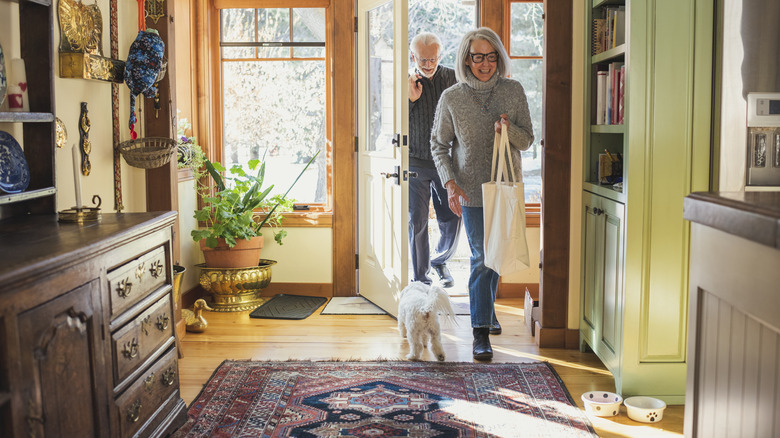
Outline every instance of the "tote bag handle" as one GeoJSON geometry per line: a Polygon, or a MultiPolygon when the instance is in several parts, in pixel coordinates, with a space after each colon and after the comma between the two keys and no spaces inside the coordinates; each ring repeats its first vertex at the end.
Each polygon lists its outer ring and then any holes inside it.
{"type": "Polygon", "coordinates": [[[507,170],[507,163],[511,174],[511,182],[518,182],[514,168],[513,161],[508,139],[507,128],[505,124],[501,123],[501,133],[495,133],[493,152],[491,174],[491,182],[498,182],[505,178],[509,179],[509,173],[507,170]]]}

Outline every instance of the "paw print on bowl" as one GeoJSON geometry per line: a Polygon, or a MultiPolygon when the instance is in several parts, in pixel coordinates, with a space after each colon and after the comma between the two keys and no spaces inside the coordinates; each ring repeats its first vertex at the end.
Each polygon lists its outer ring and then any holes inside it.
{"type": "Polygon", "coordinates": [[[635,421],[647,423],[654,423],[662,420],[663,416],[663,412],[667,405],[662,400],[650,397],[642,396],[637,396],[635,397],[630,397],[625,399],[624,403],[627,409],[627,413],[630,418],[635,421]]]}

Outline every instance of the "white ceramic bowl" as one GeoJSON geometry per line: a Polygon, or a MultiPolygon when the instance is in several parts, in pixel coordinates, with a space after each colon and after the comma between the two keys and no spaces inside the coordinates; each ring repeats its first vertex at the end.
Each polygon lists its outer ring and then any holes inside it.
{"type": "Polygon", "coordinates": [[[617,415],[620,410],[620,406],[623,400],[621,396],[612,392],[600,391],[592,391],[582,394],[581,398],[584,404],[586,412],[600,417],[613,416],[617,415]]]}
{"type": "Polygon", "coordinates": [[[661,421],[663,417],[663,412],[666,407],[666,403],[663,401],[655,398],[643,396],[627,397],[624,402],[627,408],[627,415],[633,420],[646,423],[653,423],[661,421]]]}

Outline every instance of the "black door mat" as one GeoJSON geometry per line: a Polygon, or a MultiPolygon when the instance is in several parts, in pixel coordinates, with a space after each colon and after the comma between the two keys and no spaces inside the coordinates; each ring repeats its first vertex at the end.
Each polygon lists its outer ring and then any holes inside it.
{"type": "Polygon", "coordinates": [[[297,320],[304,319],[309,316],[323,304],[328,300],[324,297],[302,296],[298,295],[278,294],[251,312],[249,316],[253,318],[280,319],[286,319],[297,320]]]}

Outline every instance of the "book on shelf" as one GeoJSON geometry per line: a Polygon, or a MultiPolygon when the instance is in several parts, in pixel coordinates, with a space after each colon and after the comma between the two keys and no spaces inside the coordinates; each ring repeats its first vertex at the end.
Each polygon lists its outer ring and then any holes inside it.
{"type": "Polygon", "coordinates": [[[593,19],[592,36],[592,55],[596,55],[605,51],[606,49],[606,20],[602,18],[593,19]]]}
{"type": "Polygon", "coordinates": [[[618,117],[617,124],[624,124],[624,106],[625,84],[625,80],[626,70],[625,65],[621,65],[619,72],[619,77],[618,100],[618,117]]]}
{"type": "Polygon", "coordinates": [[[605,50],[613,48],[625,43],[625,6],[610,6],[602,9],[602,19],[605,19],[604,39],[606,43],[605,50]]]}
{"type": "Polygon", "coordinates": [[[596,124],[601,125],[605,124],[606,114],[606,93],[607,75],[607,71],[597,71],[596,96],[596,124]]]}

